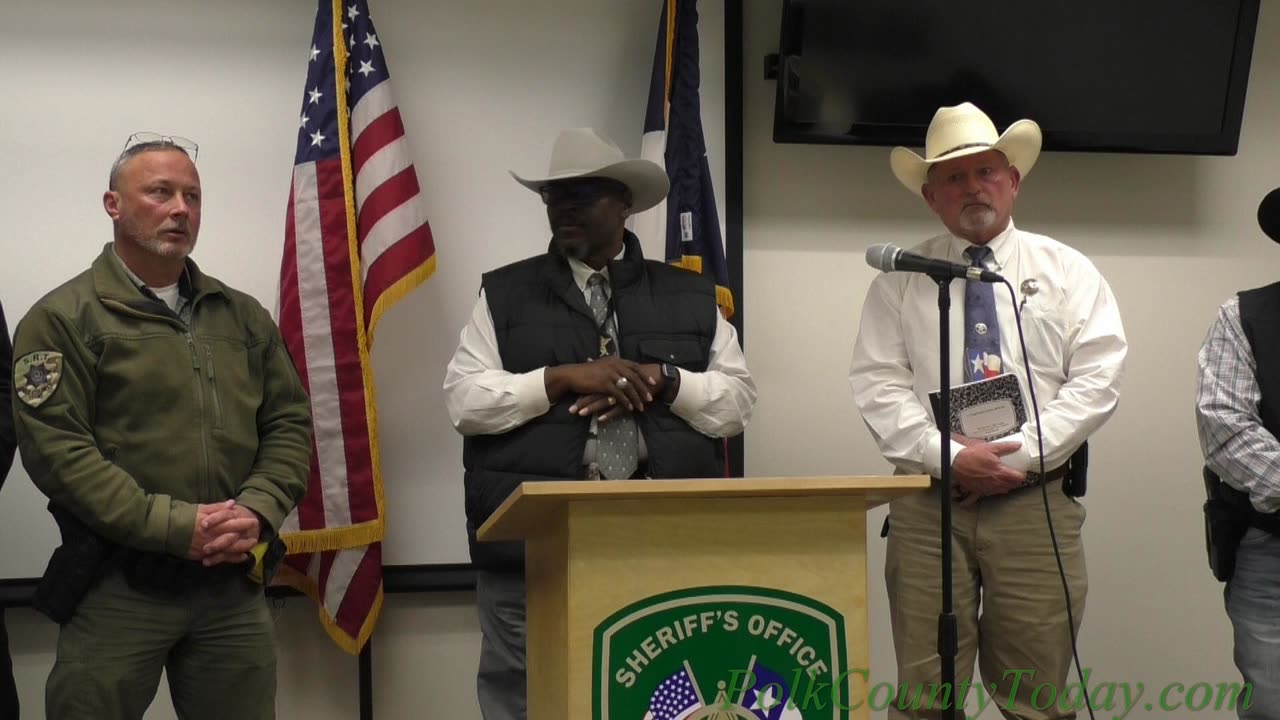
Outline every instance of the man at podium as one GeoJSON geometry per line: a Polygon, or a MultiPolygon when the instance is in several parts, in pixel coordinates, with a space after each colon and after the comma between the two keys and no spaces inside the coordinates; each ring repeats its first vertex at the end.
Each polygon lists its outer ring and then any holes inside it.
{"type": "Polygon", "coordinates": [[[718,477],[725,475],[722,438],[740,434],[749,420],[757,395],[734,329],[718,311],[714,284],[703,276],[642,257],[639,239],[623,226],[628,216],[659,204],[670,189],[666,172],[653,161],[625,158],[618,146],[589,128],[561,132],[553,147],[549,173],[534,179],[512,176],[544,201],[552,235],[548,251],[484,274],[478,300],[447,371],[443,389],[452,424],[464,436],[465,500],[471,557],[477,568],[477,598],[483,637],[476,693],[485,720],[522,720],[526,717],[524,560],[520,543],[477,543],[474,533],[518,485],[526,481],[718,477]]]}

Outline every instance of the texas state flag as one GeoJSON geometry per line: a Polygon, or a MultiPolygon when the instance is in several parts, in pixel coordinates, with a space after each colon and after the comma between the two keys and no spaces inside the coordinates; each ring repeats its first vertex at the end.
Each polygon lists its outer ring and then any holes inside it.
{"type": "Polygon", "coordinates": [[[784,677],[766,666],[756,663],[751,668],[755,681],[752,686],[746,689],[741,704],[760,720],[803,720],[803,716],[799,709],[791,704],[792,690],[784,677]]]}
{"type": "Polygon", "coordinates": [[[996,377],[1002,374],[1002,361],[999,355],[977,350],[971,350],[967,359],[967,373],[970,381],[976,381],[996,377]]]}

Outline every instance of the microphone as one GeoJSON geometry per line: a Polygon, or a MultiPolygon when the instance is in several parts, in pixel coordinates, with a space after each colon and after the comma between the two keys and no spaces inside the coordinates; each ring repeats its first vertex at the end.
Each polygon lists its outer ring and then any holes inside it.
{"type": "MultiPolygon", "coordinates": [[[[995,272],[967,265],[926,257],[905,251],[890,244],[872,245],[866,252],[866,262],[872,267],[885,272],[903,271],[924,273],[936,277],[950,277],[994,283],[1004,282],[1004,278],[995,272]]],[[[1276,203],[1280,206],[1280,195],[1276,203]]]]}
{"type": "Polygon", "coordinates": [[[1259,226],[1266,235],[1274,241],[1280,242],[1280,187],[1270,192],[1264,197],[1259,206],[1257,215],[1259,226]]]}

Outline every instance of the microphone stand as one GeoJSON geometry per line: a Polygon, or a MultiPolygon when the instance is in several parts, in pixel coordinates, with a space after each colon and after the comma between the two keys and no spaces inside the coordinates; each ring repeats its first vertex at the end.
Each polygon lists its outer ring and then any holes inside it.
{"type": "Polygon", "coordinates": [[[952,278],[949,274],[929,274],[938,283],[940,392],[939,413],[936,422],[941,434],[941,490],[940,494],[941,514],[941,568],[942,606],[938,621],[938,636],[937,649],[940,656],[943,696],[943,719],[955,720],[958,700],[955,673],[955,666],[958,643],[957,621],[953,611],[952,544],[952,493],[950,411],[949,331],[950,285],[952,278]]]}

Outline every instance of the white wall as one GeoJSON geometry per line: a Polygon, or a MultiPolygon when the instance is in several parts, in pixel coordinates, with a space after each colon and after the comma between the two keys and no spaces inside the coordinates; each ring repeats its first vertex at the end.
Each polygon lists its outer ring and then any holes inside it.
{"type": "MultiPolygon", "coordinates": [[[[1252,219],[1260,196],[1280,182],[1272,136],[1280,106],[1280,10],[1264,2],[1239,156],[1224,158],[1045,153],[1027,182],[1015,214],[1021,226],[1056,236],[1089,254],[1109,279],[1120,301],[1132,347],[1121,409],[1094,442],[1086,542],[1092,584],[1079,650],[1094,679],[1160,684],[1235,681],[1220,590],[1205,568],[1200,515],[1199,459],[1192,416],[1195,352],[1217,305],[1234,290],[1274,280],[1280,270],[1280,251],[1260,235],[1252,219]]],[[[463,561],[459,441],[448,427],[438,388],[482,271],[545,248],[545,220],[536,200],[505,173],[543,167],[557,128],[594,123],[636,153],[656,23],[656,1],[478,0],[461,4],[378,0],[373,8],[429,202],[441,269],[383,321],[375,354],[390,505],[388,563],[463,561]]],[[[188,135],[200,141],[207,213],[197,257],[207,269],[271,303],[278,272],[285,200],[314,6],[309,0],[193,2],[59,0],[38,4],[3,0],[0,30],[0,163],[0,216],[6,219],[0,298],[12,323],[45,290],[86,265],[110,233],[98,201],[111,160],[130,131],[147,129],[188,135]]],[[[748,356],[762,395],[746,444],[749,474],[875,474],[886,470],[851,403],[845,376],[863,295],[874,273],[861,260],[872,243],[911,244],[936,231],[936,221],[887,172],[888,149],[775,145],[770,141],[773,83],[760,78],[761,56],[776,49],[779,1],[747,3],[745,309],[748,356]]],[[[478,717],[473,692],[478,636],[470,594],[390,597],[373,643],[378,717],[478,717]]],[[[279,612],[281,717],[350,718],[356,716],[355,663],[323,637],[307,602],[293,600],[279,612]]],[[[0,497],[1,577],[36,576],[56,539],[27,478],[16,470],[0,497]]],[[[7,613],[26,715],[37,718],[57,632],[30,610],[7,613]]],[[[721,2],[703,0],[704,112],[713,165],[723,163],[721,2]]],[[[873,682],[892,679],[892,657],[884,595],[875,583],[884,569],[879,512],[869,521],[873,682]]],[[[172,718],[163,695],[147,718],[172,718]]]]}

